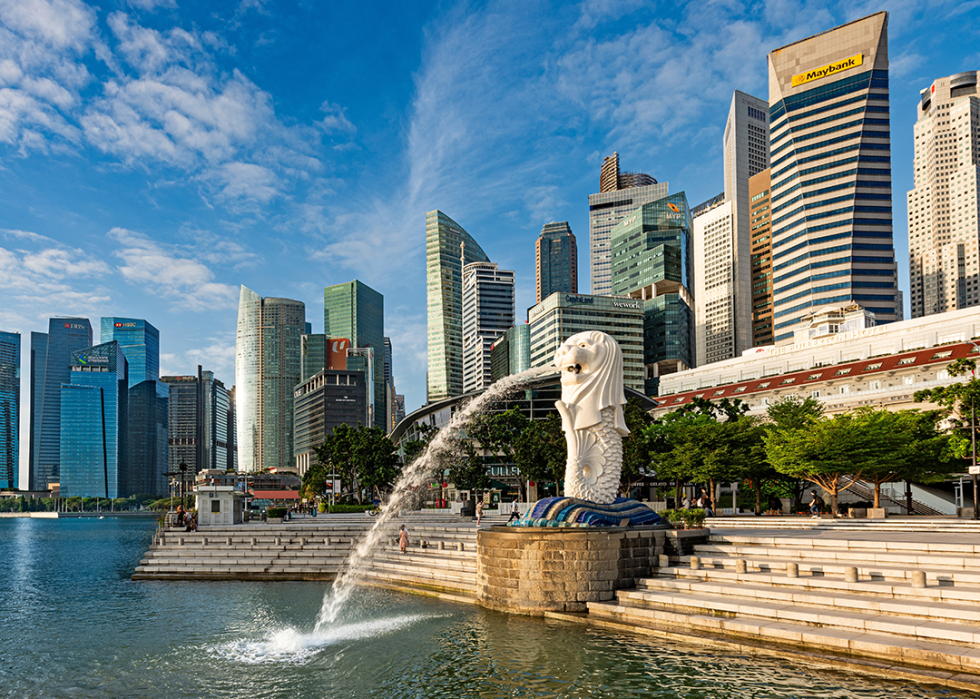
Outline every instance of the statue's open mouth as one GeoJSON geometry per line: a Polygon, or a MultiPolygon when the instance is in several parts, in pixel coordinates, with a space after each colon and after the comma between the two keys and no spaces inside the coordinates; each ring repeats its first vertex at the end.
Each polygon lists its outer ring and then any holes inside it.
{"type": "Polygon", "coordinates": [[[568,366],[564,369],[569,373],[580,374],[582,369],[580,364],[573,364],[568,366]]]}

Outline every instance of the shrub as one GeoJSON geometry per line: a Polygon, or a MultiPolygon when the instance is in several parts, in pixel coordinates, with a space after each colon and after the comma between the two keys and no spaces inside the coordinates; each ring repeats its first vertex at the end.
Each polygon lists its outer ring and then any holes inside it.
{"type": "Polygon", "coordinates": [[[337,504],[335,505],[329,506],[328,511],[333,514],[350,513],[360,513],[374,509],[374,505],[347,505],[337,504]]]}
{"type": "Polygon", "coordinates": [[[325,513],[327,509],[327,504],[322,502],[318,504],[317,509],[319,513],[325,513]]]}
{"type": "Polygon", "coordinates": [[[287,507],[269,507],[266,512],[268,518],[280,518],[284,517],[287,511],[287,507]]]}
{"type": "Polygon", "coordinates": [[[695,529],[702,528],[705,520],[705,509],[695,508],[683,512],[683,519],[688,528],[695,529]]]}

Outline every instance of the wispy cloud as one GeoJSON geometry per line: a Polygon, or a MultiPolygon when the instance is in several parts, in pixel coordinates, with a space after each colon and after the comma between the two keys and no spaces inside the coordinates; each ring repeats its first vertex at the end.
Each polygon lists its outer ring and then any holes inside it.
{"type": "Polygon", "coordinates": [[[237,308],[238,292],[237,287],[216,282],[214,272],[207,266],[174,246],[164,246],[139,233],[120,228],[113,228],[107,236],[120,244],[120,248],[113,253],[121,262],[117,270],[127,282],[145,287],[161,298],[171,299],[174,307],[198,311],[237,308]]]}

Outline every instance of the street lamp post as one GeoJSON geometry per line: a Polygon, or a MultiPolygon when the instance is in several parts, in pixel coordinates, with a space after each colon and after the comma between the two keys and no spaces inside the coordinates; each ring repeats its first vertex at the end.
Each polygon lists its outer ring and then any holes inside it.
{"type": "Polygon", "coordinates": [[[185,495],[186,491],[186,473],[188,469],[188,465],[181,461],[178,467],[181,473],[180,477],[181,497],[181,504],[186,511],[185,495]]]}

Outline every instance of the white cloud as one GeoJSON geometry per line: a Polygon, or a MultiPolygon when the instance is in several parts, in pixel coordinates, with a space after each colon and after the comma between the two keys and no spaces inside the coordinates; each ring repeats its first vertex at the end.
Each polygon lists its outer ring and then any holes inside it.
{"type": "Polygon", "coordinates": [[[122,246],[112,254],[121,260],[118,271],[126,281],[143,286],[159,297],[170,300],[174,307],[198,311],[210,311],[237,307],[238,291],[236,287],[214,281],[214,274],[209,267],[172,246],[166,247],[141,234],[121,228],[114,228],[107,235],[122,246]]]}
{"type": "Polygon", "coordinates": [[[145,11],[154,11],[159,8],[167,8],[171,9],[177,7],[175,0],[126,0],[129,5],[145,11]]]}

